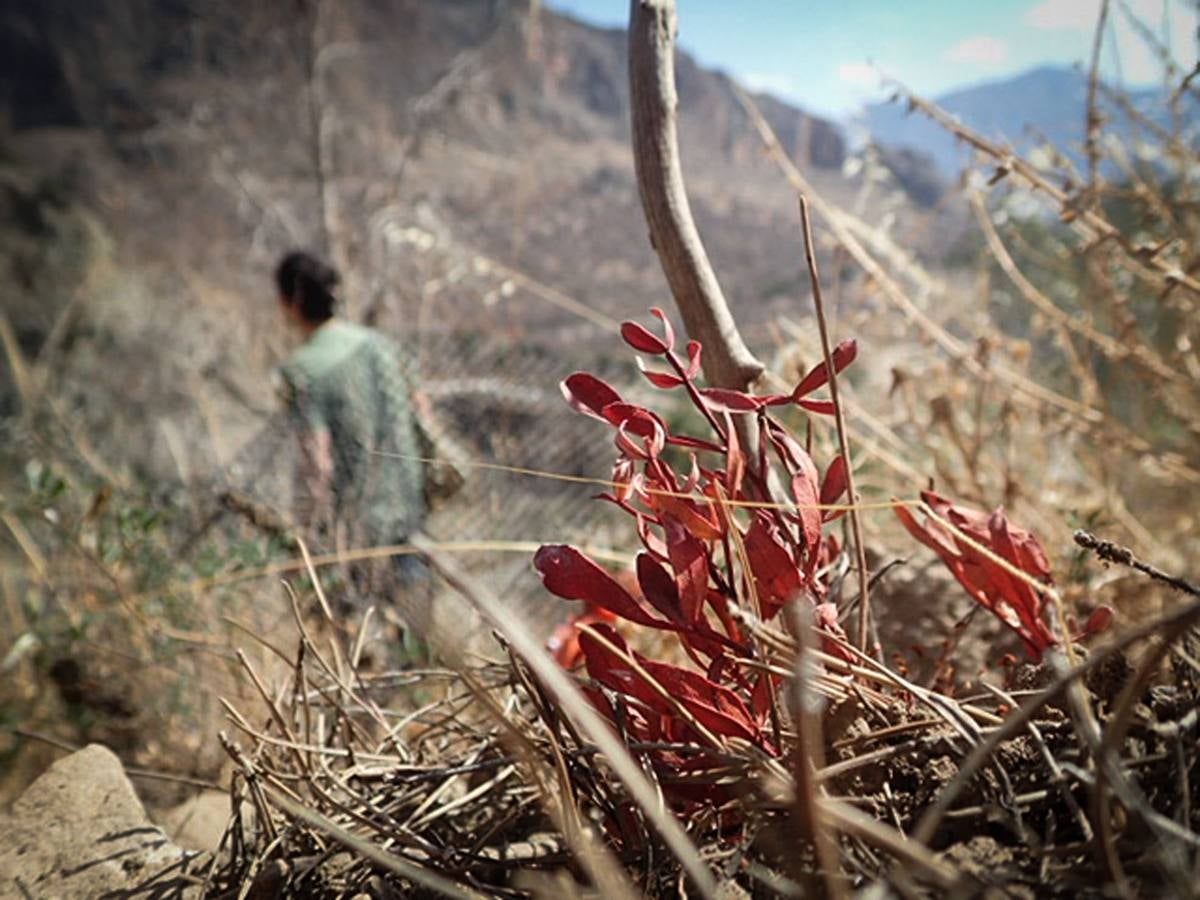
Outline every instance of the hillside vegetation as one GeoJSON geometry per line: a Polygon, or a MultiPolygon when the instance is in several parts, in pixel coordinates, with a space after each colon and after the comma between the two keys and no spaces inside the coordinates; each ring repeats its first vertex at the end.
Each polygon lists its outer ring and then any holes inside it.
{"type": "Polygon", "coordinates": [[[203,886],[210,896],[845,896],[868,889],[911,896],[1186,896],[1192,891],[1200,829],[1195,746],[1200,609],[1195,581],[1200,491],[1200,191],[1192,76],[1167,68],[1168,91],[1131,96],[1079,73],[1081,139],[1008,144],[895,85],[907,128],[937,128],[969,165],[954,189],[927,156],[886,142],[850,148],[836,126],[675,55],[679,141],[690,205],[738,329],[764,373],[751,384],[712,384],[702,372],[719,347],[688,340],[648,233],[631,146],[627,35],[590,27],[531,4],[354,0],[281,4],[50,1],[0,15],[0,276],[9,287],[0,317],[0,796],[14,797],[62,747],[100,741],[120,754],[154,812],[187,795],[177,776],[230,790],[232,819],[203,886]],[[281,325],[270,271],[281,253],[304,245],[344,271],[345,316],[385,330],[411,350],[422,390],[464,456],[465,488],[438,507],[412,547],[317,544],[291,521],[298,444],[281,412],[274,370],[294,343],[281,325]],[[439,591],[419,636],[402,601],[355,595],[354,560],[408,552],[432,559],[439,591]]]}

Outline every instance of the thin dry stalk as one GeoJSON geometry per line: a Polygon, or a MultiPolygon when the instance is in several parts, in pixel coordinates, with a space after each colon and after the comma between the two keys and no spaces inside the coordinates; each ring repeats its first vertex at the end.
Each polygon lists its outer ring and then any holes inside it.
{"type": "Polygon", "coordinates": [[[891,81],[892,86],[905,97],[912,108],[919,111],[959,139],[997,162],[999,176],[1015,175],[1044,196],[1048,197],[1082,234],[1087,244],[1109,242],[1121,249],[1124,264],[1135,274],[1162,287],[1178,286],[1186,290],[1190,296],[1187,302],[1188,311],[1194,310],[1195,297],[1200,296],[1200,282],[1157,254],[1145,254],[1096,210],[1080,210],[1072,195],[1048,181],[1035,167],[1008,148],[991,141],[967,127],[935,104],[912,92],[898,82],[891,81]]]}
{"type": "Polygon", "coordinates": [[[847,897],[840,870],[836,845],[831,834],[831,819],[826,812],[819,772],[825,768],[822,718],[823,701],[810,687],[819,669],[812,659],[811,652],[814,648],[812,619],[791,604],[793,630],[798,635],[800,651],[797,655],[791,685],[793,702],[792,717],[797,730],[792,770],[795,783],[795,799],[794,818],[801,834],[813,842],[827,897],[834,898],[847,897]]]}
{"type": "Polygon", "coordinates": [[[554,741],[555,769],[561,791],[561,795],[555,795],[543,774],[539,756],[525,735],[511,723],[510,719],[496,703],[490,692],[482,688],[469,672],[463,669],[460,675],[487,712],[507,736],[509,745],[523,760],[542,796],[543,807],[551,814],[595,884],[607,896],[632,899],[638,895],[625,873],[611,853],[582,822],[582,815],[559,748],[554,741]]]}
{"type": "MultiPolygon", "coordinates": [[[[1035,723],[1031,721],[1028,724],[1028,731],[1054,778],[1054,783],[1059,789],[1061,795],[1071,810],[1085,839],[1091,841],[1093,834],[1090,823],[1067,786],[1066,775],[1046,743],[1041,731],[1035,723]]],[[[981,687],[1003,700],[1011,708],[1016,708],[1019,704],[1011,694],[983,681],[981,687]]]]}
{"type": "Polygon", "coordinates": [[[716,892],[716,883],[711,872],[676,818],[662,806],[661,797],[645,776],[622,742],[550,656],[528,633],[520,623],[514,621],[511,613],[447,559],[434,551],[428,553],[430,559],[450,584],[482,614],[487,621],[503,635],[556,699],[581,732],[596,744],[637,803],[692,879],[701,896],[714,897],[716,892]]]}
{"type": "MultiPolygon", "coordinates": [[[[834,405],[840,453],[845,463],[848,493],[852,504],[858,501],[854,478],[854,467],[850,453],[844,411],[839,397],[838,377],[833,364],[831,345],[816,260],[807,200],[802,193],[799,200],[806,259],[809,271],[824,360],[828,374],[831,397],[834,405]]],[[[868,650],[870,613],[869,576],[861,518],[857,509],[852,508],[849,514],[854,537],[859,581],[860,603],[858,613],[858,644],[864,650],[868,650]]]]}
{"type": "Polygon", "coordinates": [[[1172,575],[1138,559],[1130,549],[1100,538],[1084,530],[1077,530],[1073,537],[1076,544],[1095,553],[1101,559],[1106,562],[1128,566],[1181,592],[1200,598],[1200,589],[1182,577],[1172,575]]]}
{"type": "Polygon", "coordinates": [[[1091,209],[1098,204],[1097,185],[1100,152],[1099,147],[1099,138],[1103,120],[1097,105],[1097,90],[1099,82],[1099,66],[1105,26],[1107,22],[1110,4],[1109,0],[1102,0],[1093,39],[1089,69],[1085,125],[1085,152],[1088,170],[1086,202],[1091,209]]]}
{"type": "Polygon", "coordinates": [[[1143,437],[1115,421],[1102,410],[1056,392],[997,362],[984,367],[966,343],[953,335],[922,310],[871,254],[846,224],[850,217],[823,200],[790,160],[772,129],[751,99],[738,88],[738,97],[758,131],[766,149],[776,161],[787,179],[823,216],[836,239],[879,289],[884,297],[968,373],[983,381],[1001,381],[1014,389],[1013,398],[1040,411],[1052,408],[1070,416],[1086,431],[1102,430],[1109,439],[1136,454],[1153,457],[1158,463],[1181,479],[1191,482],[1200,482],[1200,471],[1175,454],[1162,454],[1143,437]]]}
{"type": "MultiPolygon", "coordinates": [[[[1134,708],[1157,672],[1162,661],[1175,643],[1187,633],[1189,625],[1185,620],[1165,629],[1153,650],[1146,655],[1118,698],[1113,714],[1102,734],[1092,748],[1098,762],[1093,793],[1097,821],[1106,827],[1110,821],[1110,801],[1105,790],[1106,783],[1111,783],[1120,802],[1128,811],[1142,818],[1148,827],[1156,831],[1165,848],[1170,846],[1171,838],[1182,839],[1193,847],[1200,846],[1200,838],[1185,827],[1159,816],[1149,806],[1141,792],[1128,778],[1120,765],[1119,749],[1132,722],[1134,708]],[[1171,823],[1165,829],[1159,825],[1164,821],[1171,823]]],[[[1164,852],[1166,868],[1174,874],[1178,886],[1187,885],[1187,875],[1179,867],[1179,855],[1164,852]]],[[[1118,882],[1124,879],[1119,862],[1115,859],[1116,865],[1111,867],[1118,882]]],[[[1096,738],[1094,732],[1087,733],[1096,738]]]]}

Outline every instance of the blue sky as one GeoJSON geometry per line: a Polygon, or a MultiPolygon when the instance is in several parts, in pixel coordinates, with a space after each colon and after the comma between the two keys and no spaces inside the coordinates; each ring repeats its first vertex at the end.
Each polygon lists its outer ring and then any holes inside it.
{"type": "MultiPolygon", "coordinates": [[[[871,63],[923,94],[935,95],[960,86],[1005,77],[1039,65],[1068,65],[1088,59],[1101,0],[803,0],[678,0],[681,45],[705,64],[723,69],[749,85],[790,99],[811,110],[829,115],[846,115],[864,102],[878,97],[878,77],[871,63]]],[[[1161,36],[1165,20],[1175,58],[1188,70],[1195,64],[1197,15],[1189,0],[1112,0],[1102,62],[1107,77],[1133,86],[1161,79],[1161,68],[1148,48],[1137,36],[1121,7],[1129,9],[1161,36]]],[[[545,0],[545,4],[591,23],[623,28],[628,18],[629,0],[545,0]]]]}

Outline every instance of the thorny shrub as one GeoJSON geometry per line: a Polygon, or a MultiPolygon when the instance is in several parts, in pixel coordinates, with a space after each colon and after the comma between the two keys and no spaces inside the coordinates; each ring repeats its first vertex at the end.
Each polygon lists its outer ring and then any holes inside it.
{"type": "MultiPolygon", "coordinates": [[[[794,405],[816,414],[833,415],[833,402],[812,396],[830,380],[824,361],[807,373],[789,394],[763,396],[697,385],[702,347],[692,340],[680,356],[670,323],[660,309],[651,310],[663,325],[662,338],[633,321],[622,324],[621,335],[633,349],[665,361],[668,371],[641,369],[648,382],[664,391],[683,390],[712,430],[709,438],[672,433],[656,412],[623,399],[612,386],[585,372],[570,375],[561,386],[570,406],[613,427],[618,451],[610,490],[599,496],[632,516],[642,545],[632,573],[613,575],[572,546],[543,545],[533,561],[549,592],[586,605],[551,638],[551,648],[565,668],[583,665],[592,682],[583,688],[596,707],[632,741],[648,746],[665,787],[676,800],[705,800],[721,794],[716,785],[680,784],[680,774],[712,766],[712,759],[660,748],[673,744],[701,744],[717,750],[725,739],[745,741],[770,755],[780,755],[774,706],[779,679],[755,663],[756,650],[745,629],[745,612],[767,623],[792,602],[806,603],[826,653],[852,662],[828,580],[841,552],[837,538],[823,527],[846,512],[847,460],[837,455],[822,474],[806,446],[770,414],[773,408],[794,405]],[[645,657],[631,648],[613,626],[615,620],[676,635],[695,669],[645,657]],[[733,417],[746,413],[757,439],[757,454],[750,460],[733,417]],[[687,474],[677,472],[664,452],[679,447],[691,462],[687,474]],[[787,485],[788,503],[772,502],[768,484],[787,485]]],[[[975,600],[1015,631],[1035,661],[1057,641],[1043,619],[1044,595],[932,518],[922,526],[901,504],[896,510],[910,532],[937,553],[975,600]]],[[[922,497],[936,515],[1031,578],[1049,585],[1051,576],[1044,549],[1034,535],[1009,523],[1001,509],[988,515],[953,504],[929,491],[922,497]]],[[[839,373],[856,358],[856,342],[847,339],[832,352],[833,369],[839,373]]],[[[1093,617],[1089,631],[1105,624],[1093,617]]]]}

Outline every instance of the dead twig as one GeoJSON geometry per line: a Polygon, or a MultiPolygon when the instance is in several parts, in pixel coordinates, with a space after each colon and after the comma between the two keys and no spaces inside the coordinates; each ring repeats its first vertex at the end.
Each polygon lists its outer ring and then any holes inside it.
{"type": "Polygon", "coordinates": [[[676,118],[678,102],[674,73],[674,46],[677,24],[674,0],[630,0],[629,67],[633,152],[639,191],[651,239],[690,337],[704,345],[703,367],[708,382],[713,386],[744,391],[760,376],[764,368],[745,345],[730,312],[694,222],[684,183],[677,145],[676,118]]]}
{"type": "Polygon", "coordinates": [[[493,627],[503,635],[557,700],[579,729],[602,750],[613,769],[689,875],[701,896],[712,897],[716,894],[716,883],[711,872],[678,820],[662,807],[660,797],[622,742],[551,657],[529,634],[525,627],[513,619],[513,615],[449,560],[436,552],[432,545],[426,545],[428,557],[447,582],[475,607],[493,627]]]}
{"type": "Polygon", "coordinates": [[[1200,589],[1182,577],[1174,576],[1138,559],[1130,549],[1107,540],[1099,538],[1087,531],[1081,529],[1074,532],[1073,539],[1078,546],[1092,551],[1103,561],[1130,567],[1181,592],[1200,597],[1200,589]]]}
{"type": "Polygon", "coordinates": [[[1129,631],[1102,647],[1095,649],[1087,659],[1056,675],[1052,682],[1007,716],[1000,727],[988,735],[972,751],[948,785],[940,792],[935,802],[924,812],[913,832],[913,840],[928,844],[933,837],[941,820],[959,794],[990,759],[1000,745],[1026,727],[1036,714],[1047,704],[1061,697],[1069,685],[1096,668],[1113,654],[1155,633],[1186,623],[1189,628],[1200,620],[1200,600],[1180,607],[1157,619],[1129,631]]]}
{"type": "Polygon", "coordinates": [[[870,610],[869,589],[869,575],[866,557],[865,541],[860,514],[853,504],[857,503],[858,497],[855,486],[854,466],[851,458],[844,411],[839,397],[838,378],[833,362],[831,345],[817,265],[807,200],[802,193],[799,200],[806,259],[810,277],[824,360],[828,375],[830,392],[834,407],[839,447],[846,468],[847,490],[852,506],[849,513],[854,537],[859,583],[858,644],[864,651],[868,650],[870,610]]]}

